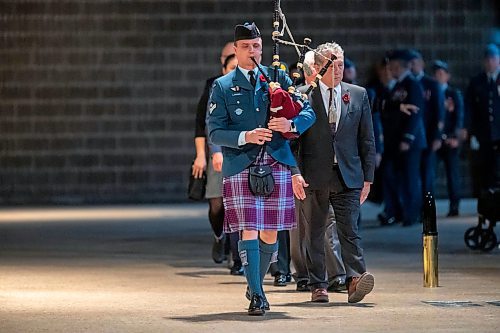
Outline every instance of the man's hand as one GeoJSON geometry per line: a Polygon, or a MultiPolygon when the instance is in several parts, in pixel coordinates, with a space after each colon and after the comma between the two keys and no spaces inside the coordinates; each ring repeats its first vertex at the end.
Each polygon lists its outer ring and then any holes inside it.
{"type": "Polygon", "coordinates": [[[363,204],[367,198],[370,191],[370,189],[371,183],[367,182],[364,182],[364,184],[363,188],[361,192],[360,199],[360,204],[363,204]]]}
{"type": "Polygon", "coordinates": [[[289,132],[291,129],[291,125],[289,120],[283,117],[279,117],[281,118],[271,118],[268,124],[269,129],[283,133],[289,132]]]}
{"type": "Polygon", "coordinates": [[[212,163],[213,169],[217,172],[221,172],[222,168],[223,158],[223,156],[221,152],[217,152],[212,155],[212,163]]]}
{"type": "Polygon", "coordinates": [[[436,151],[441,148],[442,144],[442,141],[439,139],[432,141],[432,151],[436,151]]]}
{"type": "Polygon", "coordinates": [[[405,152],[409,150],[410,149],[410,145],[406,142],[401,142],[400,145],[400,151],[405,152]]]}
{"type": "Polygon", "coordinates": [[[293,191],[297,199],[302,200],[306,199],[306,195],[304,189],[304,188],[309,186],[309,184],[305,182],[304,178],[300,175],[294,175],[296,176],[292,176],[292,183],[293,191]]]}
{"type": "Polygon", "coordinates": [[[270,129],[264,128],[257,128],[251,131],[247,131],[245,134],[245,141],[248,143],[252,143],[260,145],[264,145],[263,144],[268,141],[271,141],[272,137],[272,132],[270,129]]]}
{"type": "Polygon", "coordinates": [[[206,160],[205,156],[197,155],[192,167],[192,174],[194,177],[195,178],[202,178],[203,172],[206,168],[206,160]]]}
{"type": "Polygon", "coordinates": [[[418,113],[419,109],[416,105],[410,104],[400,104],[400,111],[410,116],[412,112],[414,113],[418,113]]]}

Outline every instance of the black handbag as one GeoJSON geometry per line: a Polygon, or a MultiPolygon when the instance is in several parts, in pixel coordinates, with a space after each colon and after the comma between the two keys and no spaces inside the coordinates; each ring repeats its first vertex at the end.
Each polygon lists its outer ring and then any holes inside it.
{"type": "Polygon", "coordinates": [[[204,199],[205,197],[207,178],[206,172],[204,170],[202,177],[200,178],[195,178],[192,174],[192,166],[190,170],[191,171],[189,183],[188,188],[188,198],[192,200],[199,201],[204,199]]]}
{"type": "MultiPolygon", "coordinates": [[[[256,160],[256,165],[250,166],[249,169],[249,178],[248,176],[249,184],[249,188],[253,195],[258,196],[267,196],[271,195],[274,190],[275,183],[274,178],[272,174],[272,165],[259,165],[256,160]]],[[[261,153],[258,159],[262,160],[263,157],[264,147],[262,147],[261,153]]]]}

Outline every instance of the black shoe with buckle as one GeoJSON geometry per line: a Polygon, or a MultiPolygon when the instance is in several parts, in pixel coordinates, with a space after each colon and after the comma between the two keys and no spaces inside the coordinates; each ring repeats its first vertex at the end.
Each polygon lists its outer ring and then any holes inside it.
{"type": "Polygon", "coordinates": [[[278,274],[274,276],[274,281],[273,285],[276,286],[286,286],[287,284],[286,279],[286,275],[282,274],[278,274]]]}
{"type": "Polygon", "coordinates": [[[296,287],[296,291],[303,292],[310,292],[310,288],[308,284],[308,280],[299,280],[297,283],[296,287]]]}
{"type": "Polygon", "coordinates": [[[212,258],[215,263],[219,264],[223,262],[226,258],[224,251],[225,236],[224,234],[219,238],[215,236],[214,237],[214,241],[212,247],[212,258]]]}
{"type": "Polygon", "coordinates": [[[327,291],[332,292],[340,292],[345,291],[347,290],[346,283],[345,279],[341,277],[337,277],[332,281],[327,289],[327,291]]]}
{"type": "MultiPolygon", "coordinates": [[[[270,306],[264,294],[263,298],[264,302],[264,309],[268,311],[270,310],[270,306]]],[[[245,292],[245,297],[249,300],[251,300],[251,297],[249,288],[247,285],[246,294],[245,292]]]]}
{"type": "Polygon", "coordinates": [[[241,262],[235,261],[233,265],[230,269],[230,274],[233,275],[239,276],[244,275],[244,270],[242,265],[241,262]]]}
{"type": "Polygon", "coordinates": [[[248,310],[248,314],[254,316],[261,316],[265,314],[265,310],[264,299],[263,297],[257,294],[253,294],[251,298],[250,304],[248,310]]]}

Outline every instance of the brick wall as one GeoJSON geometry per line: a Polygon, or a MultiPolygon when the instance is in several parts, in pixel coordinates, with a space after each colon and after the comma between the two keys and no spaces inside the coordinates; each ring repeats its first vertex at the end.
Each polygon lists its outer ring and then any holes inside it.
{"type": "MultiPolygon", "coordinates": [[[[205,1],[31,0],[1,0],[0,5],[0,204],[164,202],[185,200],[188,167],[194,154],[193,131],[195,107],[206,78],[218,74],[218,59],[220,47],[231,38],[234,24],[247,20],[255,20],[264,34],[265,61],[269,62],[271,55],[270,33],[272,1],[205,1]]],[[[282,5],[295,38],[311,37],[314,44],[333,39],[341,43],[349,56],[357,62],[362,82],[373,60],[380,59],[386,49],[414,45],[429,59],[438,57],[448,60],[458,85],[464,86],[468,77],[479,69],[482,47],[488,40],[495,22],[493,1],[477,0],[417,0],[284,1],[282,5]]],[[[297,60],[292,48],[282,49],[283,59],[289,62],[297,60]]]]}

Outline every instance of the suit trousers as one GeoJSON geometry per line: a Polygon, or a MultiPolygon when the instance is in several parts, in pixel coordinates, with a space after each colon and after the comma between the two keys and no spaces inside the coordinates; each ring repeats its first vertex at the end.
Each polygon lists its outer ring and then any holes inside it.
{"type": "Polygon", "coordinates": [[[297,228],[290,230],[290,249],[291,261],[294,267],[294,271],[293,276],[296,282],[308,280],[308,275],[306,263],[306,246],[304,241],[305,235],[305,219],[303,209],[303,203],[301,200],[295,199],[295,204],[297,223],[297,228]]]}
{"type": "Polygon", "coordinates": [[[306,261],[309,278],[309,283],[313,289],[318,288],[328,288],[328,282],[326,268],[325,244],[324,239],[327,226],[330,203],[335,211],[338,235],[342,251],[342,260],[345,266],[347,279],[363,274],[366,270],[358,229],[358,220],[360,212],[360,197],[361,189],[349,189],[344,184],[338,168],[333,167],[333,183],[324,189],[316,190],[306,189],[306,198],[303,204],[303,208],[305,220],[305,240],[307,254],[306,261]]]}
{"type": "Polygon", "coordinates": [[[331,282],[337,277],[345,278],[346,273],[341,254],[342,253],[338,233],[336,220],[334,211],[332,206],[329,204],[329,213],[325,237],[325,246],[326,264],[328,280],[331,282]]]}

